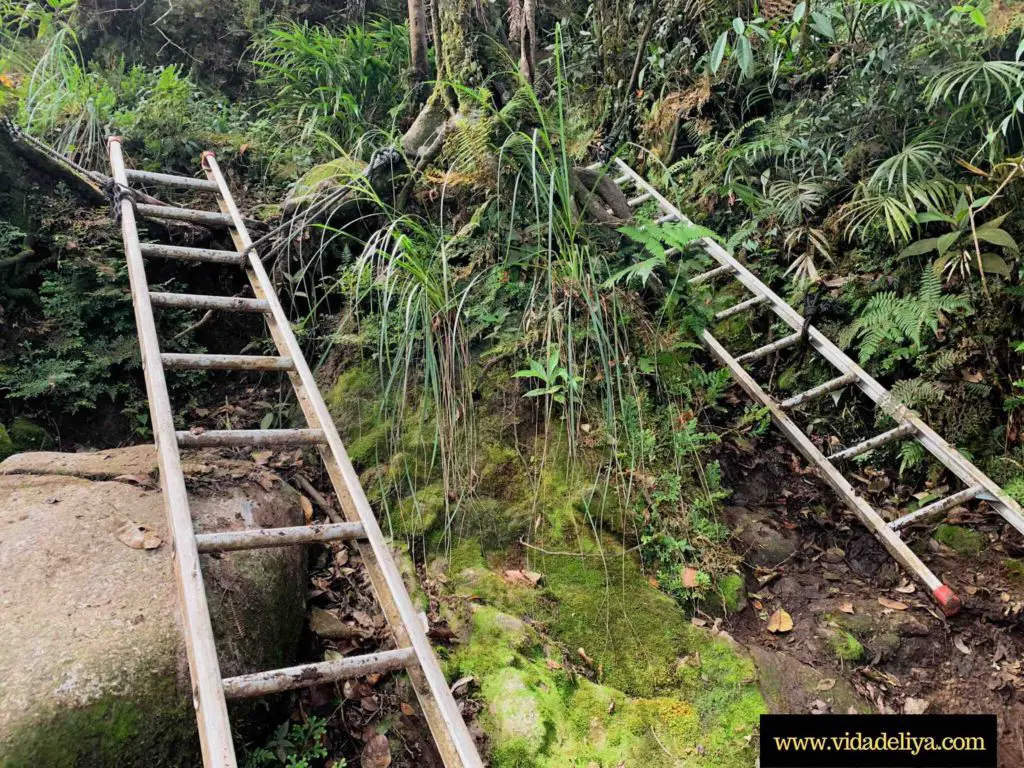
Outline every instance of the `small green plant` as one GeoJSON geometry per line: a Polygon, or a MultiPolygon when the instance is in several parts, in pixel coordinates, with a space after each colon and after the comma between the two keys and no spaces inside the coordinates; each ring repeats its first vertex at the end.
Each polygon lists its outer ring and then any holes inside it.
{"type": "Polygon", "coordinates": [[[846,345],[855,340],[859,342],[859,358],[862,365],[884,350],[888,353],[887,363],[915,354],[921,349],[924,329],[930,329],[934,335],[954,312],[971,313],[971,302],[963,296],[943,294],[942,283],[936,270],[930,266],[923,271],[918,294],[901,297],[892,292],[883,292],[870,297],[860,316],[843,333],[841,338],[846,345]]]}
{"type": "MultiPolygon", "coordinates": [[[[249,753],[246,760],[246,768],[264,768],[270,766],[283,766],[287,768],[312,768],[314,762],[327,757],[328,753],[323,743],[326,735],[327,720],[315,716],[310,716],[305,723],[286,721],[279,726],[265,747],[256,748],[249,753]]],[[[334,768],[344,768],[347,764],[344,759],[335,759],[334,768]]]]}
{"type": "Polygon", "coordinates": [[[516,378],[533,378],[541,380],[542,386],[532,389],[525,393],[523,397],[533,397],[550,396],[554,401],[564,405],[566,401],[566,393],[577,393],[582,382],[582,376],[571,376],[566,368],[560,364],[560,354],[557,348],[552,347],[549,351],[546,361],[542,362],[535,359],[529,360],[529,368],[518,371],[512,375],[516,378]]]}

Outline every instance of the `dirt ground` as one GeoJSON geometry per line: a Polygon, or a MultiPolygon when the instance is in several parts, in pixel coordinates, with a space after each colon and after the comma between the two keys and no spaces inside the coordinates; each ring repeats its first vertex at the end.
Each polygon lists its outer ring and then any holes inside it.
{"type": "MultiPolygon", "coordinates": [[[[778,538],[777,564],[760,552],[760,542],[747,547],[738,537],[736,545],[744,555],[750,606],[727,621],[729,632],[744,645],[781,651],[818,670],[823,676],[822,691],[834,680],[845,680],[864,697],[864,712],[994,713],[999,717],[1000,766],[1024,766],[1024,680],[1021,667],[1024,651],[1024,575],[1011,559],[1024,555],[1024,539],[983,503],[951,511],[948,520],[981,533],[981,552],[962,554],[934,540],[935,523],[905,531],[904,538],[930,568],[962,598],[963,609],[947,620],[920,585],[912,583],[873,537],[781,438],[769,433],[753,452],[724,447],[722,459],[726,486],[735,490],[726,514],[754,521],[755,534],[761,542],[778,538]],[[769,633],[767,619],[780,607],[793,616],[792,632],[769,633]]],[[[900,489],[889,488],[873,494],[864,483],[859,490],[880,507],[900,489]]],[[[824,696],[808,700],[806,712],[829,712],[824,696]]]]}

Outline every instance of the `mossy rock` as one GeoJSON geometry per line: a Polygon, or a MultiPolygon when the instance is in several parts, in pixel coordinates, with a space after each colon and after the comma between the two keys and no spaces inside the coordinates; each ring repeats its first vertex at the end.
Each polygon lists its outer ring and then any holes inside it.
{"type": "MultiPolygon", "coordinates": [[[[0,762],[6,768],[104,768],[134,764],[187,768],[201,763],[171,564],[172,555],[160,491],[112,479],[126,474],[152,476],[156,471],[156,454],[149,445],[135,448],[76,454],[19,454],[0,465],[0,519],[5,541],[19,541],[18,548],[0,547],[0,601],[5,607],[5,627],[0,643],[0,762]],[[118,540],[118,530],[128,522],[144,526],[164,540],[155,550],[133,549],[118,540]]],[[[277,551],[227,553],[217,558],[203,556],[202,564],[221,669],[225,676],[292,664],[303,622],[305,585],[303,548],[282,548],[277,551]]],[[[302,520],[296,495],[230,480],[251,473],[251,462],[224,462],[215,455],[203,454],[195,464],[206,482],[217,478],[217,494],[190,493],[190,506],[198,532],[295,525],[302,520]]],[[[248,707],[233,707],[235,727],[246,729],[248,707]]]]}
{"type": "Polygon", "coordinates": [[[982,552],[986,543],[985,537],[979,532],[960,526],[949,524],[942,524],[937,527],[934,536],[935,540],[963,555],[976,556],[982,552]]]}
{"type": "Polygon", "coordinates": [[[395,537],[421,537],[429,533],[444,519],[446,508],[445,493],[442,484],[438,482],[424,488],[413,495],[405,498],[387,512],[387,526],[395,537]]]}
{"type": "Polygon", "coordinates": [[[740,573],[728,573],[718,579],[714,585],[711,593],[705,603],[705,610],[714,615],[730,615],[738,613],[745,609],[747,605],[747,597],[745,579],[740,573]]]}
{"type": "MultiPolygon", "coordinates": [[[[610,768],[627,765],[673,768],[680,765],[707,768],[737,768],[750,765],[755,757],[748,741],[766,707],[760,693],[753,685],[753,665],[724,643],[694,629],[685,647],[678,647],[661,659],[672,680],[658,696],[633,696],[610,685],[593,682],[568,673],[569,664],[581,664],[577,654],[565,659],[560,648],[573,649],[579,636],[568,637],[556,633],[550,640],[512,613],[540,611],[550,619],[541,606],[552,598],[549,591],[529,599],[479,564],[462,572],[455,582],[463,582],[470,574],[476,583],[490,583],[492,601],[505,603],[504,611],[489,605],[474,605],[468,641],[458,646],[446,663],[450,677],[474,676],[485,706],[480,721],[491,742],[491,764],[496,768],[558,768],[595,765],[610,768]],[[699,665],[677,673],[678,654],[700,659],[699,665]]],[[[680,609],[668,600],[656,620],[673,624],[680,609]]],[[[590,619],[593,625],[605,625],[608,615],[599,609],[590,619]]],[[[566,574],[548,570],[545,581],[560,582],[566,574]]],[[[603,649],[606,659],[620,659],[617,653],[603,649]]],[[[628,639],[623,643],[634,653],[638,647],[628,639]]],[[[615,632],[624,628],[616,621],[611,632],[615,632]]],[[[607,593],[599,590],[598,599],[607,599],[607,593]]],[[[647,592],[660,594],[645,583],[647,592]]],[[[556,590],[564,594],[564,580],[556,590]]],[[[589,577],[579,585],[593,583],[589,577]]]]}
{"type": "Polygon", "coordinates": [[[864,654],[864,648],[860,641],[849,631],[842,629],[837,629],[829,633],[827,641],[830,650],[837,659],[844,662],[852,662],[860,660],[864,654]]]}

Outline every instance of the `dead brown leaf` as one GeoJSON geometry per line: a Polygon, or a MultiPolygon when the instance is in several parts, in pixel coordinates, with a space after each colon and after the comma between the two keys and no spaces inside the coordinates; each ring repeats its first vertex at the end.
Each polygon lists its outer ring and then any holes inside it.
{"type": "Polygon", "coordinates": [[[299,500],[300,504],[306,524],[311,524],[313,519],[313,506],[311,501],[304,495],[300,495],[299,500]]]}
{"type": "Polygon", "coordinates": [[[682,577],[683,586],[687,588],[693,588],[697,586],[697,581],[698,571],[691,567],[684,567],[682,577]]]}
{"type": "Polygon", "coordinates": [[[117,531],[117,538],[126,545],[134,549],[152,550],[162,546],[162,539],[154,533],[146,526],[132,522],[128,522],[117,531]]]}
{"type": "Polygon", "coordinates": [[[851,601],[845,601],[840,604],[839,609],[841,612],[849,614],[855,614],[855,610],[851,601]]]}
{"type": "Polygon", "coordinates": [[[908,605],[904,603],[884,597],[878,597],[878,603],[884,607],[892,610],[903,611],[908,609],[908,605]]]}
{"type": "Polygon", "coordinates": [[[383,734],[377,734],[368,741],[361,752],[360,758],[362,768],[387,768],[392,764],[392,759],[389,741],[383,734]]]}
{"type": "Polygon", "coordinates": [[[794,623],[790,614],[785,610],[780,608],[771,615],[768,621],[767,630],[772,633],[786,633],[791,631],[794,627],[794,623]]]}

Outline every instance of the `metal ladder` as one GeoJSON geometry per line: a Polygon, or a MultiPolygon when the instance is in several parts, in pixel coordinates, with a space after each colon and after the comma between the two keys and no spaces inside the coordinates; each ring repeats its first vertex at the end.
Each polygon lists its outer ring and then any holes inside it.
{"type": "MultiPolygon", "coordinates": [[[[814,351],[836,369],[838,375],[816,387],[780,401],[774,397],[743,367],[802,341],[805,319],[714,240],[702,239],[703,248],[719,266],[689,279],[690,285],[705,283],[726,275],[743,285],[753,296],[715,314],[718,321],[764,304],[795,332],[736,358],[706,329],[702,332],[702,342],[753,400],[768,409],[775,424],[889,552],[891,556],[926,587],[947,616],[955,614],[962,605],[957,595],[942,582],[902,540],[900,530],[915,522],[938,517],[950,509],[974,499],[984,500],[1020,533],[1024,535],[1024,515],[1017,502],[1005,494],[998,485],[963,456],[811,324],[806,327],[807,342],[814,351]],[[868,451],[907,437],[915,439],[965,485],[963,489],[888,523],[859,495],[837,466],[868,451]],[[856,386],[897,423],[896,427],[825,457],[789,414],[815,398],[851,385],[856,386]]],[[[633,209],[653,199],[662,213],[655,223],[692,222],[622,159],[615,159],[611,167],[620,174],[614,180],[621,188],[631,184],[638,193],[627,201],[633,209]]],[[[668,256],[678,252],[673,248],[667,251],[668,256]]]]}
{"type": "Polygon", "coordinates": [[[202,153],[203,179],[126,170],[119,136],[108,141],[108,153],[120,208],[120,217],[166,513],[173,546],[173,558],[204,765],[208,768],[233,768],[236,764],[226,700],[274,693],[380,672],[404,669],[409,675],[445,768],[482,768],[483,764],[430,645],[421,616],[414,607],[388,546],[274,289],[212,152],[202,153]],[[200,565],[200,553],[346,540],[356,541],[377,598],[388,621],[397,648],[361,656],[227,678],[221,676],[200,565]],[[178,448],[249,447],[317,446],[347,521],[339,523],[206,534],[194,533],[178,448]],[[214,430],[196,434],[175,430],[164,369],[270,370],[287,372],[309,428],[273,430],[214,430]],[[263,313],[280,356],[161,354],[152,307],[177,307],[263,313]],[[150,292],[143,259],[147,257],[230,264],[245,268],[255,298],[248,299],[150,292]],[[136,215],[230,227],[237,252],[190,248],[139,242],[136,215]],[[220,212],[136,204],[127,191],[131,181],[201,190],[217,195],[220,212]]]}

